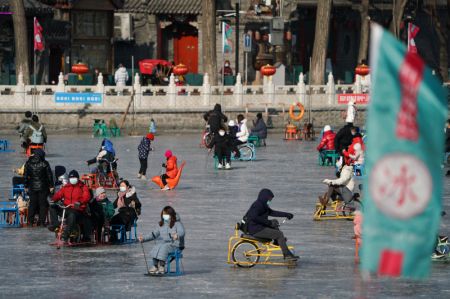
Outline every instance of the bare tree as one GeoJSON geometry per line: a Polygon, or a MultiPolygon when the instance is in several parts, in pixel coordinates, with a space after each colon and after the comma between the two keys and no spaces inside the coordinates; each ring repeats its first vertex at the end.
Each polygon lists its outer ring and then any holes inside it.
{"type": "Polygon", "coordinates": [[[393,14],[392,21],[390,26],[390,30],[398,39],[400,32],[400,27],[405,7],[408,0],[393,0],[393,14]]]}
{"type": "Polygon", "coordinates": [[[312,60],[312,64],[310,67],[311,79],[311,83],[319,85],[324,83],[324,75],[326,56],[328,44],[329,28],[331,8],[332,4],[332,0],[318,0],[316,18],[315,35],[312,60]]]}
{"type": "MultiPolygon", "coordinates": [[[[448,81],[448,54],[447,50],[448,36],[448,31],[446,26],[442,24],[439,18],[437,11],[437,0],[430,0],[426,7],[425,12],[430,15],[433,23],[433,27],[435,28],[439,41],[439,71],[441,75],[444,82],[448,81]]],[[[447,11],[450,8],[450,7],[447,7],[447,11]]],[[[448,0],[449,4],[450,0],[448,0]]]]}
{"type": "Polygon", "coordinates": [[[204,72],[208,73],[210,77],[210,85],[217,85],[217,79],[216,38],[216,10],[215,1],[207,0],[202,0],[202,46],[203,66],[204,72]]]}
{"type": "Polygon", "coordinates": [[[15,49],[16,78],[18,76],[20,71],[22,71],[24,78],[24,83],[29,85],[29,59],[27,35],[27,27],[25,11],[24,7],[23,0],[10,0],[10,8],[12,13],[13,25],[14,29],[15,49]]]}
{"type": "Polygon", "coordinates": [[[369,14],[368,15],[369,9],[369,0],[362,0],[360,8],[361,28],[360,41],[358,59],[357,61],[358,63],[364,60],[367,60],[367,56],[369,39],[369,18],[368,20],[369,14]]]}

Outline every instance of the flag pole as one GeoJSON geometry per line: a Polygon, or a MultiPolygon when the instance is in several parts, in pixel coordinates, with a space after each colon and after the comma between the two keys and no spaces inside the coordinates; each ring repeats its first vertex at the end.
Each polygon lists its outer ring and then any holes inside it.
{"type": "Polygon", "coordinates": [[[36,80],[36,51],[34,51],[34,64],[33,68],[34,80],[33,78],[34,84],[34,89],[32,95],[33,93],[32,100],[33,98],[33,103],[34,107],[33,107],[35,115],[36,114],[38,114],[37,107],[37,99],[36,80]]]}

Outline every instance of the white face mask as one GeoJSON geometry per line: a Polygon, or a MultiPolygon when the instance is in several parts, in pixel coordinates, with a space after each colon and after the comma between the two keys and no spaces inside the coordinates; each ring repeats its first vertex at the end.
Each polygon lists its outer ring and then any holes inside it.
{"type": "Polygon", "coordinates": [[[164,221],[167,222],[169,222],[171,218],[171,216],[167,214],[163,214],[162,216],[164,221]]]}
{"type": "Polygon", "coordinates": [[[78,183],[78,178],[74,177],[76,178],[70,178],[69,181],[72,185],[74,185],[78,183]]]}
{"type": "Polygon", "coordinates": [[[119,191],[122,192],[126,192],[127,188],[122,186],[120,186],[119,191]]]}
{"type": "Polygon", "coordinates": [[[221,130],[219,130],[219,134],[220,136],[224,136],[225,135],[225,131],[221,130]]]}

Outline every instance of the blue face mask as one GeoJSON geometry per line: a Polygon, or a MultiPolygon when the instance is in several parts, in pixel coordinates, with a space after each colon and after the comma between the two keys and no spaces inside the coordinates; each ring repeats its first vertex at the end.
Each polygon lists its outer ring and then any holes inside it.
{"type": "Polygon", "coordinates": [[[270,199],[267,203],[268,206],[270,206],[272,201],[270,199]]]}
{"type": "Polygon", "coordinates": [[[169,222],[171,217],[170,215],[164,214],[163,213],[163,218],[164,222],[169,222]]]}

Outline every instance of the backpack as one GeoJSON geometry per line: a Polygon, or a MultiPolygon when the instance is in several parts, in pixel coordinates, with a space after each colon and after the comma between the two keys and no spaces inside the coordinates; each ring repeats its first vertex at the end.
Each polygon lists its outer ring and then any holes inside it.
{"type": "Polygon", "coordinates": [[[44,143],[44,139],[43,137],[42,130],[43,126],[41,125],[39,129],[37,130],[32,126],[30,124],[30,128],[34,131],[33,132],[30,139],[32,141],[30,142],[36,144],[40,144],[44,143]]]}

